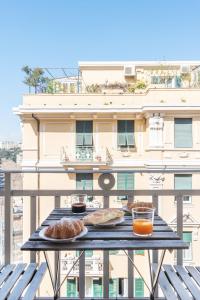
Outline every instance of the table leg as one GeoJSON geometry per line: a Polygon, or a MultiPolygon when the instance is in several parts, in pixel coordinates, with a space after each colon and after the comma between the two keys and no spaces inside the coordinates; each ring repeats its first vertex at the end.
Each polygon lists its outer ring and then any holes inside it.
{"type": "MultiPolygon", "coordinates": [[[[159,277],[163,262],[166,252],[165,248],[164,250],[162,250],[160,259],[159,260],[158,266],[156,271],[153,283],[152,291],[151,293],[153,296],[154,298],[154,295],[157,284],[159,277]]],[[[152,299],[154,299],[153,297],[152,299]]]]}
{"type": "Polygon", "coordinates": [[[145,285],[151,294],[151,289],[149,287],[143,276],[136,265],[132,259],[125,250],[123,250],[126,255],[131,262],[133,266],[136,270],[140,276],[143,280],[145,285]]]}
{"type": "Polygon", "coordinates": [[[154,295],[158,280],[161,269],[163,262],[165,256],[166,250],[162,250],[158,265],[154,279],[153,281],[153,273],[151,265],[150,253],[148,249],[148,256],[150,272],[151,284],[151,290],[149,287],[143,276],[139,270],[139,269],[131,258],[128,254],[124,249],[124,252],[128,258],[131,262],[133,266],[136,270],[140,276],[143,280],[145,285],[149,291],[150,293],[150,300],[154,300],[154,295]]]}
{"type": "Polygon", "coordinates": [[[69,275],[71,271],[72,271],[74,267],[80,259],[80,258],[84,252],[85,251],[81,251],[80,255],[77,258],[68,272],[65,276],[60,284],[57,283],[59,283],[58,278],[59,278],[60,266],[60,256],[59,252],[58,255],[56,257],[55,267],[56,267],[55,273],[55,277],[54,279],[53,273],[51,268],[49,259],[48,255],[46,251],[44,251],[44,256],[47,264],[47,268],[48,268],[51,281],[54,294],[54,300],[58,299],[58,295],[63,284],[69,275]]]}

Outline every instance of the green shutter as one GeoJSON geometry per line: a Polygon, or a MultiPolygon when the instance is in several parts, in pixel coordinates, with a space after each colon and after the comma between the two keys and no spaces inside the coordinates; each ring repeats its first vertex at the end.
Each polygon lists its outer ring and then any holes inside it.
{"type": "MultiPolygon", "coordinates": [[[[93,250],[86,250],[85,253],[85,257],[92,257],[93,255],[93,250]]],[[[80,251],[78,250],[76,250],[76,256],[77,258],[80,254],[80,251]]]]}
{"type": "Polygon", "coordinates": [[[91,121],[76,121],[76,145],[79,146],[92,146],[93,144],[93,122],[91,121]]]}
{"type": "Polygon", "coordinates": [[[67,289],[66,293],[67,297],[77,297],[78,295],[76,286],[76,282],[75,278],[73,279],[67,279],[67,289]]]}
{"type": "Polygon", "coordinates": [[[134,122],[132,121],[126,121],[126,125],[127,139],[127,145],[130,146],[134,146],[135,142],[134,144],[134,122]]]}
{"type": "Polygon", "coordinates": [[[86,250],[85,253],[85,257],[92,257],[93,255],[93,250],[86,250]]]}
{"type": "Polygon", "coordinates": [[[176,174],[174,178],[174,183],[176,191],[177,190],[181,190],[186,189],[191,190],[192,188],[192,175],[190,174],[176,174]]]}
{"type": "MultiPolygon", "coordinates": [[[[134,190],[134,174],[130,173],[118,173],[117,176],[117,189],[120,190],[134,190]]],[[[124,200],[128,197],[126,196],[119,196],[118,199],[120,200],[124,200]]]]}
{"type": "Polygon", "coordinates": [[[117,297],[118,295],[117,287],[118,287],[117,283],[117,279],[110,279],[109,282],[109,297],[117,297]]]}
{"type": "Polygon", "coordinates": [[[110,250],[109,253],[111,255],[115,255],[119,253],[119,250],[110,250]]]}
{"type": "Polygon", "coordinates": [[[175,118],[175,126],[174,139],[175,148],[192,148],[192,118],[175,118]]]}
{"type": "Polygon", "coordinates": [[[188,243],[192,243],[192,232],[183,232],[183,241],[188,243]]]}
{"type": "Polygon", "coordinates": [[[79,173],[80,174],[76,174],[76,189],[79,190],[92,190],[93,188],[93,174],[79,173]]]}
{"type": "Polygon", "coordinates": [[[135,250],[135,254],[138,255],[144,255],[144,250],[135,250]]]}
{"type": "Polygon", "coordinates": [[[102,285],[102,279],[100,278],[98,279],[94,279],[93,282],[93,297],[101,297],[103,296],[102,285]]]}
{"type": "Polygon", "coordinates": [[[144,282],[142,278],[135,278],[135,297],[144,297],[144,282]]]}
{"type": "Polygon", "coordinates": [[[117,189],[120,190],[133,190],[134,188],[134,174],[130,173],[118,173],[117,176],[117,189]]]}
{"type": "Polygon", "coordinates": [[[118,129],[117,142],[119,147],[122,146],[134,146],[134,121],[128,120],[119,120],[118,123],[118,129]]]}

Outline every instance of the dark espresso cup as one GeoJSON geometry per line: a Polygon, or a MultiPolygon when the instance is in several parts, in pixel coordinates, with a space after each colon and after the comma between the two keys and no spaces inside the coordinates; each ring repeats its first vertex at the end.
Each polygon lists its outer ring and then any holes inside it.
{"type": "Polygon", "coordinates": [[[86,204],[84,203],[79,202],[77,203],[73,203],[72,206],[72,212],[75,213],[82,213],[86,211],[86,204]]]}
{"type": "Polygon", "coordinates": [[[87,195],[85,194],[76,194],[71,196],[72,201],[71,204],[72,212],[75,213],[82,213],[86,211],[86,209],[87,195]]]}

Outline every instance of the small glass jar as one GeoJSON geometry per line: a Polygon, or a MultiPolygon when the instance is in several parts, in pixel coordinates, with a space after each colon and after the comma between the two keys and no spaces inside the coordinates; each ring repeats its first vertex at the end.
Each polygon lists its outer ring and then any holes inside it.
{"type": "Polygon", "coordinates": [[[87,195],[85,194],[75,194],[71,196],[71,204],[72,212],[76,214],[77,213],[84,213],[86,210],[87,195]]]}

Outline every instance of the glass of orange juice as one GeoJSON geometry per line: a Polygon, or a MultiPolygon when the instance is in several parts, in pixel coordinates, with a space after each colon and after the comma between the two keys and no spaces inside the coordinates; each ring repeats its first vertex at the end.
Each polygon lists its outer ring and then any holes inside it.
{"type": "Polygon", "coordinates": [[[132,216],[133,220],[132,224],[133,228],[133,233],[139,236],[141,236],[143,237],[152,235],[153,231],[154,213],[154,208],[138,207],[132,209],[132,216]]]}

